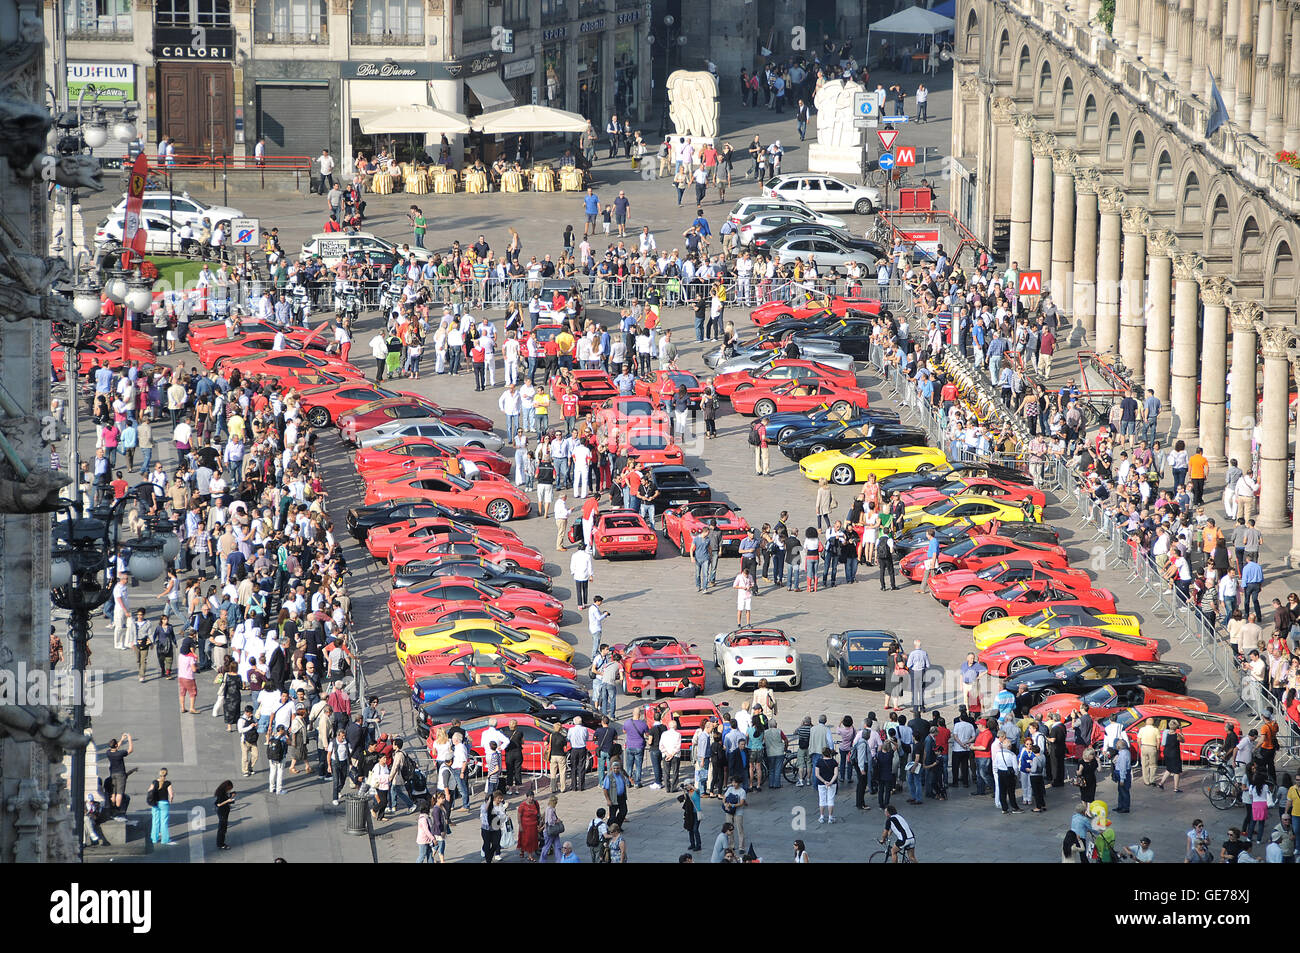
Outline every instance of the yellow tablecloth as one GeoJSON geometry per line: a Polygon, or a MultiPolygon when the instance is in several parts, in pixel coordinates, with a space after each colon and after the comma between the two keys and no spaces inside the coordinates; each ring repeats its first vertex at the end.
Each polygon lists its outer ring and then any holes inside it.
{"type": "Polygon", "coordinates": [[[370,191],[376,194],[391,194],[393,190],[393,185],[392,178],[387,174],[381,173],[377,173],[372,176],[370,191]]]}
{"type": "Polygon", "coordinates": [[[465,173],[464,177],[466,193],[482,193],[488,191],[488,183],[486,173],[476,170],[470,170],[465,173]]]}
{"type": "Polygon", "coordinates": [[[560,179],[562,191],[581,191],[583,177],[581,171],[575,167],[566,167],[561,170],[560,179]]]}
{"type": "Polygon", "coordinates": [[[515,170],[511,169],[506,171],[502,177],[502,192],[515,193],[523,191],[524,186],[522,174],[515,170]]]}
{"type": "Polygon", "coordinates": [[[429,181],[428,176],[423,170],[412,170],[406,174],[404,189],[406,193],[417,194],[423,194],[429,192],[429,181]]]}
{"type": "Polygon", "coordinates": [[[535,168],[531,171],[532,187],[534,191],[547,192],[551,192],[555,191],[555,176],[553,170],[548,167],[535,168]]]}
{"type": "Polygon", "coordinates": [[[430,174],[433,191],[442,194],[455,193],[457,184],[457,174],[455,170],[444,166],[436,166],[430,174]]]}

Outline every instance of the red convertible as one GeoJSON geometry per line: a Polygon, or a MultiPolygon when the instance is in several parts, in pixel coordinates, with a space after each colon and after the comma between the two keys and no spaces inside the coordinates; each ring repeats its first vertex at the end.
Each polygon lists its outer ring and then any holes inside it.
{"type": "Polygon", "coordinates": [[[692,536],[703,529],[710,529],[710,521],[715,521],[723,536],[722,555],[738,554],[740,541],[752,534],[752,528],[745,518],[738,516],[737,509],[722,501],[703,501],[667,508],[660,516],[662,533],[686,556],[693,552],[692,536]]]}
{"type": "Polygon", "coordinates": [[[979,653],[979,661],[987,666],[990,676],[1004,678],[1035,665],[1058,666],[1082,653],[1105,653],[1137,661],[1157,661],[1159,656],[1159,643],[1155,638],[1114,634],[1093,628],[1072,626],[1039,635],[1010,637],[979,653]]]}
{"type": "Polygon", "coordinates": [[[721,397],[730,397],[735,391],[753,386],[791,380],[824,382],[846,387],[855,387],[857,382],[855,374],[851,371],[830,367],[811,360],[779,358],[762,367],[729,372],[717,375],[714,379],[715,390],[721,397]]]}
{"type": "MultiPolygon", "coordinates": [[[[1094,721],[1093,746],[1097,746],[1105,736],[1107,721],[1115,721],[1122,728],[1135,755],[1139,752],[1138,733],[1150,723],[1162,732],[1177,729],[1184,736],[1179,748],[1183,762],[1207,762],[1221,760],[1224,755],[1224,742],[1229,726],[1239,738],[1243,729],[1237,718],[1207,711],[1193,711],[1169,706],[1145,704],[1120,710],[1106,721],[1094,721]]],[[[1078,750],[1070,737],[1067,741],[1067,757],[1074,757],[1078,750]]]]}
{"type": "Polygon", "coordinates": [[[618,556],[642,556],[654,558],[657,552],[657,534],[636,511],[619,510],[598,514],[593,529],[592,538],[596,557],[611,558],[618,556]]]}
{"type": "Polygon", "coordinates": [[[358,433],[398,420],[410,418],[436,418],[451,426],[489,432],[493,429],[492,421],[482,415],[463,408],[444,407],[425,397],[405,394],[400,396],[385,398],[362,404],[336,418],[341,437],[348,443],[353,443],[358,433]]]}
{"type": "Polygon", "coordinates": [[[690,408],[698,408],[705,387],[693,373],[676,369],[666,369],[657,371],[652,381],[646,381],[638,378],[634,386],[637,394],[651,399],[659,406],[666,408],[680,387],[686,387],[690,408]]]}
{"type": "Polygon", "coordinates": [[[487,603],[506,610],[535,615],[552,622],[560,623],[564,610],[563,603],[548,594],[519,586],[499,588],[464,577],[447,576],[419,582],[409,587],[392,591],[388,599],[389,614],[413,611],[428,611],[448,603],[487,603]]]}
{"type": "MultiPolygon", "coordinates": [[[[993,535],[982,534],[963,537],[940,551],[937,561],[937,568],[941,574],[958,569],[977,572],[1002,561],[1011,559],[1064,568],[1068,566],[1068,556],[1065,549],[1059,545],[1017,540],[993,535]]],[[[925,549],[921,547],[905,556],[900,563],[901,572],[913,581],[920,581],[924,573],[925,549]]]]}
{"type": "Polygon", "coordinates": [[[992,593],[982,592],[956,598],[949,603],[949,615],[961,626],[972,628],[982,622],[1013,616],[1027,615],[1045,608],[1059,606],[1081,606],[1099,613],[1108,614],[1116,612],[1113,594],[1106,589],[1092,588],[1074,590],[1063,588],[1044,580],[1033,580],[1014,584],[1006,589],[992,593]]]}
{"type": "Polygon", "coordinates": [[[626,433],[635,429],[645,428],[659,432],[666,432],[669,428],[668,416],[664,411],[656,407],[653,401],[645,396],[633,395],[612,398],[604,402],[596,411],[596,422],[598,429],[603,427],[609,434],[626,433]]]}
{"type": "Polygon", "coordinates": [[[817,381],[777,381],[771,382],[756,382],[754,386],[733,392],[731,399],[733,410],[742,415],[764,417],[777,412],[805,412],[815,410],[826,404],[834,414],[846,414],[855,409],[867,409],[869,397],[866,391],[857,387],[844,387],[837,384],[817,381]]]}
{"type": "Polygon", "coordinates": [[[630,428],[624,435],[616,430],[610,432],[609,445],[610,452],[616,454],[624,454],[642,464],[647,465],[665,464],[681,466],[684,462],[684,451],[672,438],[666,429],[630,428]]]}
{"type": "Polygon", "coordinates": [[[1030,485],[978,476],[957,478],[949,481],[938,487],[924,487],[904,492],[901,496],[906,506],[923,506],[938,500],[960,495],[979,495],[1010,503],[1018,503],[1027,497],[1040,511],[1045,505],[1045,493],[1030,485]]]}
{"type": "Polygon", "coordinates": [[[504,476],[509,476],[513,465],[511,460],[497,453],[480,448],[449,448],[438,443],[435,439],[418,437],[398,437],[361,450],[356,454],[355,463],[359,475],[364,479],[388,471],[394,476],[399,472],[423,466],[437,460],[456,459],[469,460],[479,467],[504,476]]]}
{"type": "MultiPolygon", "coordinates": [[[[434,609],[419,611],[408,611],[394,614],[391,619],[394,640],[399,637],[402,629],[435,625],[444,622],[453,622],[467,619],[498,622],[504,625],[527,632],[538,632],[554,636],[559,633],[559,625],[535,615],[517,611],[502,609],[492,605],[475,601],[459,603],[443,603],[434,609]]],[[[552,659],[555,664],[564,664],[552,659]]]]}
{"type": "Polygon", "coordinates": [[[1088,573],[1079,569],[1044,566],[1025,560],[1003,560],[977,571],[965,570],[956,570],[932,576],[929,583],[933,595],[941,602],[948,602],[956,598],[979,592],[990,592],[1002,589],[1013,583],[1030,580],[1043,580],[1072,590],[1091,587],[1093,581],[1088,573]]]}
{"type": "Polygon", "coordinates": [[[297,352],[262,356],[251,356],[225,362],[221,369],[223,375],[228,377],[237,368],[244,377],[263,375],[279,382],[283,387],[301,389],[304,385],[304,378],[330,373],[359,382],[364,382],[363,372],[350,363],[322,359],[310,354],[297,352]]]}
{"type": "Polygon", "coordinates": [[[1040,721],[1053,712],[1066,719],[1080,709],[1081,703],[1088,703],[1090,715],[1097,719],[1104,718],[1128,707],[1144,705],[1161,705],[1192,711],[1205,712],[1209,710],[1206,703],[1196,698],[1138,684],[1118,687],[1108,685],[1095,689],[1082,696],[1065,693],[1053,695],[1031,709],[1030,714],[1040,721]]]}
{"type": "Polygon", "coordinates": [[[531,502],[527,494],[510,482],[502,480],[471,481],[449,473],[440,472],[418,471],[367,485],[363,503],[367,505],[391,499],[420,498],[451,507],[463,508],[489,517],[500,523],[527,516],[530,512],[531,502]]]}
{"type": "Polygon", "coordinates": [[[353,412],[359,407],[370,402],[393,398],[401,398],[413,396],[381,387],[359,378],[354,383],[342,387],[329,385],[305,389],[300,394],[302,405],[306,412],[307,423],[313,427],[322,428],[326,427],[343,415],[353,412]]]}
{"type": "MultiPolygon", "coordinates": [[[[485,753],[481,740],[483,734],[490,726],[489,722],[494,722],[497,730],[509,735],[509,722],[514,721],[523,734],[523,771],[532,774],[543,774],[549,771],[549,738],[555,726],[530,714],[518,713],[505,713],[463,720],[457,730],[464,730],[475,757],[470,774],[475,775],[482,771],[482,763],[485,753]]],[[[430,726],[428,730],[427,749],[431,757],[436,759],[437,753],[435,742],[438,727],[451,731],[451,724],[430,726]]],[[[588,767],[594,770],[596,745],[593,732],[589,732],[588,748],[590,762],[588,767]]]]}
{"type": "Polygon", "coordinates": [[[518,535],[505,527],[472,526],[447,517],[424,517],[373,528],[368,532],[365,540],[368,551],[375,559],[386,560],[395,548],[428,540],[436,536],[452,532],[475,534],[487,539],[503,543],[518,542],[518,535]]]}
{"type": "Polygon", "coordinates": [[[542,571],[546,562],[539,552],[516,541],[509,543],[461,532],[452,532],[395,546],[390,552],[388,563],[391,576],[395,577],[399,568],[414,562],[435,562],[448,557],[469,557],[506,568],[522,567],[542,571]]]}
{"type": "Polygon", "coordinates": [[[751,321],[756,325],[761,327],[783,318],[795,318],[800,320],[830,314],[841,316],[847,314],[850,310],[878,314],[882,305],[878,299],[850,298],[836,296],[828,299],[810,301],[802,305],[794,305],[783,302],[772,302],[758,307],[751,312],[751,321]]]}
{"type": "MultiPolygon", "coordinates": [[[[154,341],[149,335],[131,328],[127,333],[128,347],[145,350],[151,350],[154,345],[154,341]]],[[[94,341],[121,349],[122,332],[120,328],[97,335],[94,341]]]]}
{"type": "Polygon", "coordinates": [[[624,677],[624,690],[627,694],[660,693],[674,694],[688,683],[692,683],[701,694],[704,690],[705,672],[703,660],[688,650],[694,647],[685,645],[672,636],[644,636],[627,643],[612,647],[621,654],[624,677]]]}
{"type": "MultiPolygon", "coordinates": [[[[123,360],[120,342],[114,345],[94,340],[87,349],[78,352],[78,367],[79,375],[84,377],[95,367],[105,363],[112,369],[117,370],[137,362],[141,367],[150,366],[156,363],[156,356],[150,348],[128,345],[127,360],[123,360]]],[[[57,379],[63,379],[66,357],[66,351],[56,344],[51,348],[51,361],[57,379]]]]}
{"type": "MultiPolygon", "coordinates": [[[[299,341],[294,341],[286,336],[285,347],[277,351],[273,351],[276,335],[272,333],[246,333],[228,337],[210,339],[192,348],[200,362],[208,367],[218,367],[227,361],[249,356],[261,356],[273,353],[308,352],[323,358],[329,342],[318,336],[305,346],[299,341]]],[[[336,358],[332,359],[337,363],[344,363],[336,358]]]]}
{"type": "Polygon", "coordinates": [[[549,675],[571,679],[577,676],[573,666],[539,654],[523,655],[501,645],[491,652],[476,648],[467,642],[442,648],[408,656],[404,671],[408,687],[413,688],[416,681],[429,676],[462,672],[468,667],[474,671],[508,668],[534,675],[549,675]]]}
{"type": "MultiPolygon", "coordinates": [[[[240,322],[240,330],[244,333],[269,333],[273,335],[278,332],[283,331],[289,340],[299,342],[324,338],[331,341],[334,335],[325,331],[323,325],[318,329],[284,326],[263,319],[245,318],[240,322]]],[[[192,322],[189,327],[186,340],[191,349],[196,349],[199,345],[219,339],[230,337],[231,326],[225,320],[192,322]]]]}
{"type": "Polygon", "coordinates": [[[558,374],[550,380],[550,393],[557,406],[561,404],[563,395],[571,391],[578,395],[578,411],[580,415],[594,411],[597,407],[617,395],[617,390],[609,374],[603,370],[575,369],[570,372],[572,376],[572,387],[566,385],[558,374]]]}

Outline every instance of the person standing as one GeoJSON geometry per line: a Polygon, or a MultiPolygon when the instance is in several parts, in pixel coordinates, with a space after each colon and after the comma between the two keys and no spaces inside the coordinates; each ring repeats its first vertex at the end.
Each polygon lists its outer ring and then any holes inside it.
{"type": "Polygon", "coordinates": [[[169,846],[171,842],[169,832],[170,804],[174,793],[172,785],[168,778],[168,770],[162,767],[146,795],[146,803],[151,807],[151,828],[150,839],[151,843],[169,846]]]}
{"type": "Polygon", "coordinates": [[[623,773],[621,763],[616,760],[611,763],[611,771],[606,777],[602,786],[605,801],[609,811],[610,834],[625,821],[628,809],[627,804],[627,797],[628,779],[623,773]]]}
{"type": "Polygon", "coordinates": [[[700,833],[700,818],[701,804],[699,791],[695,783],[688,781],[684,786],[683,794],[678,797],[683,809],[683,828],[687,831],[689,840],[688,850],[692,852],[699,852],[703,849],[700,833]]]}
{"type": "MultiPolygon", "coordinates": [[[[579,611],[585,610],[588,605],[589,584],[594,577],[594,565],[590,553],[584,548],[580,548],[571,556],[570,569],[575,586],[575,598],[578,604],[579,611]]],[[[559,510],[557,505],[557,523],[559,510]]],[[[592,634],[597,635],[599,630],[592,634]]]]}
{"type": "Polygon", "coordinates": [[[316,161],[320,171],[320,190],[323,194],[335,188],[335,182],[333,174],[336,164],[334,159],[329,153],[328,149],[323,149],[316,161]]]}
{"type": "Polygon", "coordinates": [[[1194,505],[1200,507],[1203,503],[1203,494],[1210,467],[1202,447],[1197,447],[1195,452],[1188,460],[1187,472],[1194,505]]]}
{"type": "Polygon", "coordinates": [[[918,85],[916,93],[916,104],[917,108],[916,121],[920,123],[928,122],[928,89],[923,83],[918,85]]]}
{"type": "MultiPolygon", "coordinates": [[[[604,597],[597,595],[589,606],[580,606],[580,609],[586,609],[588,613],[589,629],[592,640],[592,649],[591,658],[595,658],[599,655],[603,634],[603,622],[612,614],[602,609],[604,597]]],[[[583,587],[585,594],[585,583],[583,587]]]]}
{"type": "Polygon", "coordinates": [[[278,795],[283,793],[284,761],[288,751],[288,737],[286,725],[280,724],[275,727],[266,744],[269,769],[268,793],[278,795]]]}
{"type": "Polygon", "coordinates": [[[928,654],[922,647],[921,640],[914,640],[914,648],[907,658],[906,665],[910,676],[912,703],[913,710],[919,713],[925,704],[924,699],[925,675],[930,665],[928,654]]]}
{"type": "Polygon", "coordinates": [[[769,447],[769,440],[766,428],[760,420],[755,426],[756,437],[754,458],[756,475],[765,476],[769,475],[770,458],[769,447]]]}
{"type": "Polygon", "coordinates": [[[214,797],[214,805],[218,815],[217,846],[219,850],[228,850],[229,846],[226,841],[230,811],[235,799],[234,785],[232,780],[225,780],[216,790],[214,797]]]}
{"type": "Polygon", "coordinates": [[[502,835],[508,820],[503,792],[497,791],[484,799],[480,814],[480,828],[482,843],[481,853],[485,863],[491,864],[500,857],[502,835]]]}
{"type": "Polygon", "coordinates": [[[588,749],[589,731],[582,723],[581,718],[575,717],[566,734],[570,779],[570,790],[585,791],[585,778],[591,754],[588,749]]]}
{"type": "Polygon", "coordinates": [[[833,813],[839,778],[839,765],[834,752],[830,747],[826,747],[821,752],[822,756],[814,772],[818,794],[818,806],[819,810],[818,823],[835,824],[833,813]]]}

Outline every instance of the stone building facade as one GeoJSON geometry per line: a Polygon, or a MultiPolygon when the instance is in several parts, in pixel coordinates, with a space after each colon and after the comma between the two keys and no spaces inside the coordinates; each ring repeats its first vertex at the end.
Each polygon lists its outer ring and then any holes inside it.
{"type": "MultiPolygon", "coordinates": [[[[1296,353],[1300,234],[1300,170],[1279,159],[1278,152],[1300,150],[1300,4],[1292,0],[1118,0],[1112,32],[1099,23],[1100,0],[958,0],[953,133],[953,203],[978,237],[1024,269],[1039,270],[1058,305],[1073,319],[1075,336],[1102,353],[1116,353],[1137,380],[1153,388],[1174,415],[1170,436],[1204,448],[1214,467],[1233,457],[1246,466],[1256,441],[1261,487],[1259,525],[1273,534],[1287,525],[1293,487],[1288,411],[1296,353]],[[1221,94],[1229,119],[1206,137],[1213,106],[1212,81],[1221,94]]],[[[1291,559],[1300,559],[1300,521],[1293,528],[1291,559]]]]}

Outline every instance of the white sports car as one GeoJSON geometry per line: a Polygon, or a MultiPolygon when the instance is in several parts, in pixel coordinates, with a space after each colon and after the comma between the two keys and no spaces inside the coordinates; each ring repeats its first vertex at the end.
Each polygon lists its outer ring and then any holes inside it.
{"type": "Polygon", "coordinates": [[[715,667],[721,671],[726,688],[758,687],[760,679],[766,679],[769,687],[784,687],[798,689],[803,681],[800,658],[793,638],[789,637],[781,630],[773,628],[741,628],[728,633],[719,633],[714,640],[713,647],[715,667]]]}

